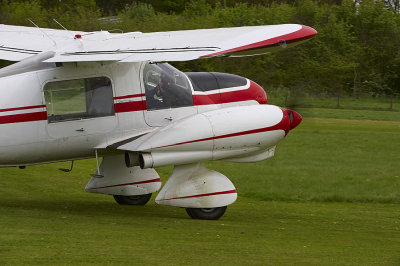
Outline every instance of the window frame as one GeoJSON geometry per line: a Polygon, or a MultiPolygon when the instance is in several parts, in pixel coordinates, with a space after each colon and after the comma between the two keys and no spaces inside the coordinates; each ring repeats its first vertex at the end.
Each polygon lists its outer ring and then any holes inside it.
{"type": "MultiPolygon", "coordinates": [[[[192,84],[189,78],[186,73],[171,65],[167,63],[156,63],[146,62],[142,64],[140,76],[140,81],[142,85],[142,90],[146,97],[146,107],[147,105],[146,111],[150,111],[167,110],[194,106],[194,102],[193,97],[194,92],[192,84]],[[157,66],[158,65],[168,65],[168,67],[180,73],[187,84],[187,88],[185,88],[179,84],[178,85],[175,81],[175,85],[181,87],[184,92],[190,93],[190,104],[182,104],[174,105],[162,102],[162,104],[154,104],[154,102],[150,104],[149,103],[155,100],[153,99],[149,99],[150,92],[147,87],[148,85],[145,80],[149,70],[146,73],[146,67],[153,64],[157,66]]],[[[167,73],[162,67],[158,66],[158,68],[167,73]]],[[[161,96],[161,98],[164,102],[164,96],[161,96]]],[[[158,84],[153,84],[156,85],[158,84]]]]}
{"type": "MultiPolygon", "coordinates": [[[[47,120],[48,124],[56,124],[64,122],[69,122],[87,120],[98,118],[111,117],[116,117],[114,97],[115,94],[114,91],[114,83],[111,77],[107,75],[103,74],[98,74],[100,75],[95,75],[79,77],[73,77],[57,79],[53,79],[47,80],[43,83],[42,88],[42,93],[44,102],[46,106],[47,120]],[[46,90],[46,86],[50,83],[64,82],[71,81],[77,81],[82,80],[84,84],[84,94],[86,113],[76,113],[79,114],[87,114],[83,116],[68,118],[49,120],[50,116],[55,115],[49,113],[49,107],[47,103],[46,92],[57,91],[55,90],[46,90]],[[110,85],[111,98],[110,101],[112,104],[112,110],[109,114],[101,115],[89,115],[87,110],[91,107],[88,104],[88,96],[87,94],[89,90],[86,87],[86,80],[90,79],[94,79],[96,78],[106,78],[110,85]]],[[[64,115],[72,115],[75,113],[71,112],[64,115]]],[[[58,89],[59,92],[64,89],[58,89]]],[[[94,88],[90,90],[95,90],[94,88]]],[[[55,101],[51,101],[52,103],[55,101]]]]}

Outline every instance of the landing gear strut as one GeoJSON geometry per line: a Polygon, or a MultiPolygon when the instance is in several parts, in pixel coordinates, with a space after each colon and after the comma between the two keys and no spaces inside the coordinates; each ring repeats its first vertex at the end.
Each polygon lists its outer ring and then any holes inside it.
{"type": "Polygon", "coordinates": [[[222,206],[224,207],[208,208],[186,208],[186,211],[191,218],[193,219],[212,220],[217,220],[224,215],[225,212],[227,208],[227,206],[222,206]]]}
{"type": "Polygon", "coordinates": [[[148,193],[150,194],[138,195],[131,196],[113,195],[113,196],[115,200],[118,204],[125,205],[145,205],[150,199],[152,195],[152,193],[148,193]]]}

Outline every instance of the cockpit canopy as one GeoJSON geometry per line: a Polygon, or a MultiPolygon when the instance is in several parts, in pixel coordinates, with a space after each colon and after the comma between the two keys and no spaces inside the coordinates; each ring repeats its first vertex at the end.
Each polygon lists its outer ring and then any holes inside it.
{"type": "Polygon", "coordinates": [[[213,72],[186,72],[193,86],[194,91],[204,91],[202,92],[228,88],[244,86],[247,85],[247,79],[240,76],[225,73],[213,72]]]}
{"type": "Polygon", "coordinates": [[[143,79],[146,95],[147,110],[152,110],[183,107],[193,105],[193,101],[192,92],[207,92],[215,90],[220,90],[230,88],[235,88],[245,86],[248,84],[248,79],[232,74],[213,72],[190,72],[184,73],[166,63],[158,64],[148,63],[144,66],[143,75],[143,79]]]}

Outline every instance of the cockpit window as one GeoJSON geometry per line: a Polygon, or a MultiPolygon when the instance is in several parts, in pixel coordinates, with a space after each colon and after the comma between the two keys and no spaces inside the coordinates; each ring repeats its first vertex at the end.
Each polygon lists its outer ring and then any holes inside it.
{"type": "Polygon", "coordinates": [[[188,106],[192,106],[193,104],[192,94],[190,84],[186,75],[170,65],[165,63],[161,64],[155,64],[147,63],[144,68],[143,75],[144,86],[145,86],[147,110],[151,110],[160,109],[181,107],[188,106]]]}
{"type": "Polygon", "coordinates": [[[224,73],[214,72],[186,72],[191,81],[195,91],[209,91],[227,88],[238,87],[247,85],[247,79],[236,75],[224,73]]]}

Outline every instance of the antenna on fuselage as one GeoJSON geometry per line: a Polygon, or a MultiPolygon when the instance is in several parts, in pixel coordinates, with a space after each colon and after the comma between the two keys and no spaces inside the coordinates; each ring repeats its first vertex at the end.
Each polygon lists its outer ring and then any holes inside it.
{"type": "Polygon", "coordinates": [[[78,35],[80,36],[79,34],[75,35],[72,33],[65,27],[59,22],[55,19],[52,20],[55,22],[66,31],[67,31],[67,34],[70,34],[74,39],[78,39],[77,38],[78,35]]]}
{"type": "Polygon", "coordinates": [[[55,22],[65,30],[68,31],[70,31],[66,28],[60,23],[55,19],[52,20],[55,22]]]}
{"type": "Polygon", "coordinates": [[[44,31],[36,24],[31,20],[29,18],[28,21],[29,21],[36,27],[44,34],[51,40],[52,40],[55,46],[57,46],[57,43],[53,40],[55,39],[53,39],[44,31]]]}

